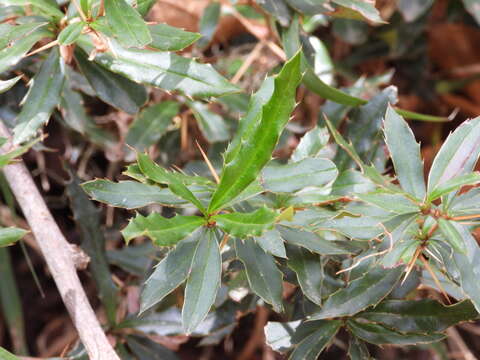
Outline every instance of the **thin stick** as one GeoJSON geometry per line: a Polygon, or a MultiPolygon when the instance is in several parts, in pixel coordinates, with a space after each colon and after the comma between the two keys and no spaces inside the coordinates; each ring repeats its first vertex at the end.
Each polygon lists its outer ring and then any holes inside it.
{"type": "Polygon", "coordinates": [[[470,350],[458,332],[455,327],[452,327],[446,330],[447,334],[451,340],[458,348],[462,354],[463,358],[463,359],[468,360],[477,360],[477,359],[470,350]]]}
{"type": "Polygon", "coordinates": [[[73,0],[74,5],[79,13],[81,18],[82,18],[82,20],[86,22],[87,21],[87,17],[84,13],[82,9],[79,5],[77,0],[73,0]]]}
{"type": "Polygon", "coordinates": [[[420,254],[420,259],[424,264],[425,267],[432,277],[435,283],[446,300],[451,306],[451,302],[446,292],[438,279],[438,278],[431,267],[429,263],[422,254],[421,256],[420,254]]]}
{"type": "Polygon", "coordinates": [[[237,72],[231,80],[232,83],[235,84],[239,81],[258,56],[263,48],[265,43],[261,41],[257,43],[252,51],[247,57],[237,72]]]}
{"type": "Polygon", "coordinates": [[[474,214],[476,215],[471,215],[459,216],[451,218],[452,220],[457,221],[467,220],[480,218],[480,214],[474,214]]]}
{"type": "Polygon", "coordinates": [[[196,145],[201,153],[209,169],[217,184],[221,183],[220,182],[220,179],[218,175],[215,170],[215,169],[205,153],[198,142],[199,141],[196,141],[196,145]]]}
{"type": "MultiPolygon", "coordinates": [[[[31,228],[45,259],[65,305],[82,341],[91,360],[120,360],[110,344],[99,323],[79,280],[72,257],[69,244],[60,230],[44,201],[24,163],[20,161],[3,168],[3,172],[20,207],[31,228]]],[[[0,120],[0,136],[11,139],[10,132],[0,120]]],[[[12,149],[11,141],[0,149],[0,154],[12,149]]]]}
{"type": "Polygon", "coordinates": [[[46,50],[59,44],[58,40],[55,40],[27,54],[23,56],[25,58],[38,53],[44,50],[46,50]]]}

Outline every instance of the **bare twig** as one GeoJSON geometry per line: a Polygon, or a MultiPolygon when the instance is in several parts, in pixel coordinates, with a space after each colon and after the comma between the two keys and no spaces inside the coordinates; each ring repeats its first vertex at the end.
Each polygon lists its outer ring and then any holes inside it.
{"type": "MultiPolygon", "coordinates": [[[[28,170],[21,161],[3,168],[3,172],[24,215],[27,220],[41,250],[75,327],[79,334],[80,338],[92,360],[120,360],[110,344],[99,323],[79,280],[72,257],[69,244],[61,232],[36,186],[28,170]]],[[[0,136],[10,138],[10,132],[0,120],[0,136]]],[[[0,149],[0,153],[10,150],[12,146],[10,141],[0,149]]]]}
{"type": "Polygon", "coordinates": [[[241,353],[238,355],[237,360],[245,360],[252,359],[256,350],[265,342],[264,327],[268,320],[269,311],[266,307],[258,306],[256,314],[254,328],[248,341],[244,347],[241,353]]]}
{"type": "Polygon", "coordinates": [[[455,327],[451,327],[446,331],[448,336],[449,336],[449,340],[458,348],[462,355],[463,359],[468,360],[477,360],[477,359],[470,350],[460,335],[455,327]]]}

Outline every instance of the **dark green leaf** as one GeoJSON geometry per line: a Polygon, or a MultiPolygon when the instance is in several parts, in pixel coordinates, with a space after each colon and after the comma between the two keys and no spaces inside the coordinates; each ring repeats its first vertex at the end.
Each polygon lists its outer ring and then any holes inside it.
{"type": "Polygon", "coordinates": [[[246,124],[242,130],[237,134],[238,146],[231,149],[225,158],[225,162],[220,181],[209,205],[208,212],[212,213],[220,209],[236,197],[254,181],[261,170],[269,160],[284,127],[288,121],[295,104],[296,89],[301,79],[300,66],[300,54],[298,54],[285,64],[282,70],[275,78],[271,95],[262,107],[258,118],[248,119],[248,115],[243,120],[246,124]]]}
{"type": "Polygon", "coordinates": [[[158,303],[166,296],[183,283],[187,278],[191,272],[192,262],[200,241],[205,240],[206,232],[203,228],[194,232],[187,238],[178,243],[176,247],[168,253],[166,257],[156,266],[154,271],[145,284],[141,296],[141,312],[144,312],[158,303]]]}
{"type": "Polygon", "coordinates": [[[167,206],[175,206],[185,203],[166,188],[161,188],[157,186],[145,184],[134,181],[122,181],[117,183],[101,179],[97,179],[81,184],[85,192],[95,200],[117,207],[121,207],[129,209],[133,209],[143,207],[152,204],[161,204],[167,206]]]}
{"type": "Polygon", "coordinates": [[[220,16],[221,7],[220,3],[216,2],[211,2],[205,9],[200,20],[199,31],[202,36],[197,43],[198,46],[202,48],[207,46],[212,40],[217,28],[220,16]]]}
{"type": "Polygon", "coordinates": [[[346,9],[337,9],[334,14],[335,16],[351,18],[358,19],[364,19],[368,20],[372,22],[381,23],[386,22],[381,19],[379,11],[375,7],[375,1],[367,0],[331,0],[336,4],[346,9]]]}
{"type": "Polygon", "coordinates": [[[293,246],[288,248],[288,266],[296,273],[298,281],[305,296],[317,305],[321,305],[322,301],[322,290],[324,278],[324,275],[321,261],[319,256],[301,247],[293,246]]]}
{"type": "Polygon", "coordinates": [[[452,133],[448,136],[434,160],[429,174],[428,183],[428,192],[430,193],[440,185],[451,179],[472,171],[474,166],[477,161],[480,154],[480,117],[465,122],[461,125],[452,133]]]}
{"type": "MultiPolygon", "coordinates": [[[[111,52],[99,53],[94,60],[111,71],[124,76],[136,82],[154,86],[167,90],[177,90],[191,96],[206,97],[219,96],[237,92],[238,88],[231,84],[208,64],[201,64],[187,58],[181,57],[173,53],[134,49],[125,49],[121,47],[113,40],[111,43],[111,52]]],[[[93,49],[92,43],[82,38],[80,45],[88,52],[93,49]]]]}
{"type": "Polygon", "coordinates": [[[147,148],[157,143],[166,132],[168,127],[172,123],[172,119],[178,114],[180,107],[178,103],[171,101],[166,101],[153,105],[143,110],[131,125],[128,131],[125,142],[139,151],[143,151],[147,148]]]}
{"type": "Polygon", "coordinates": [[[457,251],[461,253],[466,253],[466,246],[463,237],[459,228],[463,226],[456,223],[456,222],[442,218],[440,218],[436,221],[438,221],[439,228],[442,233],[448,242],[453,248],[456,252],[457,251]]]}
{"type": "Polygon", "coordinates": [[[474,185],[480,182],[480,172],[472,172],[474,173],[469,173],[452,178],[444,182],[436,187],[429,193],[428,197],[428,201],[431,202],[453,191],[460,190],[462,186],[470,185],[474,185]]]}
{"type": "Polygon", "coordinates": [[[358,198],[370,204],[372,204],[388,211],[393,212],[397,214],[402,214],[409,213],[420,212],[419,206],[407,198],[402,195],[398,194],[392,194],[382,190],[377,190],[379,191],[363,194],[355,194],[358,198]]]}
{"type": "Polygon", "coordinates": [[[478,0],[463,0],[464,5],[468,12],[469,11],[479,25],[480,23],[480,10],[479,12],[480,5],[480,1],[478,0]]]}
{"type": "Polygon", "coordinates": [[[53,49],[48,57],[42,65],[38,73],[34,76],[29,90],[25,98],[23,107],[16,120],[17,124],[14,129],[14,143],[18,144],[23,142],[34,136],[39,128],[49,120],[51,114],[60,101],[60,95],[64,84],[65,76],[64,62],[60,57],[58,49],[53,49]]]}
{"type": "Polygon", "coordinates": [[[205,138],[205,139],[211,143],[228,141],[230,138],[230,134],[228,126],[222,117],[210,110],[206,104],[200,102],[196,102],[188,101],[187,104],[190,107],[205,138]]]}
{"type": "Polygon", "coordinates": [[[157,0],[138,0],[136,1],[137,7],[137,11],[144,17],[147,15],[151,8],[155,5],[156,1],[157,0]]]}
{"type": "Polygon", "coordinates": [[[286,0],[287,3],[293,8],[303,13],[313,15],[318,13],[322,13],[330,9],[328,0],[286,0]]]}
{"type": "Polygon", "coordinates": [[[426,299],[420,300],[388,300],[384,301],[375,307],[367,310],[356,316],[370,321],[376,323],[382,324],[387,327],[396,331],[403,332],[425,333],[440,332],[458,323],[477,319],[479,315],[470,301],[463,301],[453,305],[446,306],[434,300],[426,299]]]}
{"type": "Polygon", "coordinates": [[[283,353],[289,350],[293,345],[292,341],[292,337],[297,327],[301,324],[301,319],[296,321],[288,322],[268,322],[264,329],[266,339],[266,343],[275,351],[283,353]]]}
{"type": "Polygon", "coordinates": [[[22,75],[17,76],[17,77],[7,80],[4,81],[0,80],[0,94],[6,92],[12,88],[22,77],[22,75]]]}
{"type": "Polygon", "coordinates": [[[425,188],[423,162],[420,155],[420,146],[416,141],[413,133],[406,122],[397,114],[393,108],[389,106],[385,116],[385,137],[396,172],[396,174],[403,189],[412,194],[420,200],[424,199],[426,193],[425,188]]]}
{"type": "Polygon", "coordinates": [[[199,241],[192,260],[191,270],[187,282],[185,292],[185,299],[182,311],[182,320],[185,333],[189,334],[193,332],[197,327],[205,318],[214,302],[221,283],[221,269],[222,261],[216,234],[214,229],[205,231],[205,234],[199,241]]]}
{"type": "Polygon", "coordinates": [[[114,36],[118,39],[119,43],[126,47],[143,47],[153,41],[148,28],[148,27],[138,12],[134,9],[124,0],[104,0],[105,11],[107,19],[114,36]]]}
{"type": "Polygon", "coordinates": [[[79,37],[85,25],[86,24],[82,21],[79,22],[71,23],[61,31],[58,37],[59,44],[64,45],[69,45],[74,43],[79,37]]]}
{"type": "Polygon", "coordinates": [[[285,165],[279,165],[269,164],[262,170],[261,181],[265,190],[273,192],[294,192],[307,187],[319,187],[324,186],[334,181],[338,174],[335,164],[331,161],[327,159],[315,158],[305,158],[297,162],[290,163],[285,165]]]}
{"type": "Polygon", "coordinates": [[[284,243],[279,233],[276,229],[274,229],[264,233],[262,236],[255,238],[255,240],[265,252],[269,253],[272,255],[283,258],[286,258],[286,252],[284,243]]]}
{"type": "Polygon", "coordinates": [[[126,338],[129,348],[131,349],[137,360],[180,360],[172,351],[160,344],[146,337],[133,336],[129,336],[126,338]]]}
{"type": "Polygon", "coordinates": [[[89,60],[84,52],[77,50],[75,53],[75,59],[80,69],[100,99],[105,102],[113,106],[130,114],[136,114],[147,100],[147,94],[144,87],[129,80],[124,77],[109,71],[89,60]]]}
{"type": "Polygon", "coordinates": [[[296,345],[294,350],[288,360],[316,360],[325,347],[329,344],[342,325],[341,321],[332,320],[330,321],[325,321],[317,322],[315,331],[304,338],[296,345]]]}
{"type": "Polygon", "coordinates": [[[356,336],[364,340],[364,341],[378,345],[390,344],[403,345],[414,345],[435,342],[443,340],[446,335],[435,333],[427,335],[412,333],[399,333],[388,329],[378,324],[366,323],[362,323],[357,321],[349,320],[347,324],[350,331],[356,336]]]}
{"type": "Polygon", "coordinates": [[[368,360],[372,359],[365,343],[356,337],[352,336],[349,343],[348,354],[350,360],[368,360]]]}
{"type": "Polygon", "coordinates": [[[216,224],[219,227],[224,231],[233,237],[246,238],[254,236],[261,236],[265,231],[273,229],[274,223],[277,216],[277,213],[265,207],[263,207],[251,213],[241,213],[237,212],[226,214],[213,215],[211,218],[216,224]]]}
{"type": "Polygon", "coordinates": [[[145,154],[137,153],[137,162],[143,174],[151,180],[161,184],[167,184],[173,193],[195,205],[199,210],[205,213],[205,209],[202,203],[198,199],[186,186],[177,174],[169,172],[155,163],[145,154]]]}
{"type": "Polygon", "coordinates": [[[62,18],[64,15],[62,11],[58,7],[56,1],[50,0],[2,0],[2,5],[18,5],[20,6],[31,5],[39,9],[48,15],[57,18],[62,18]]]}
{"type": "Polygon", "coordinates": [[[199,39],[201,35],[197,33],[188,32],[184,30],[165,24],[158,24],[149,26],[149,28],[153,41],[148,45],[162,51],[178,51],[182,50],[190,45],[199,39]]]}
{"type": "Polygon", "coordinates": [[[262,248],[255,243],[252,239],[240,240],[242,239],[235,239],[235,247],[237,256],[244,264],[249,284],[252,290],[266,302],[272,305],[275,311],[279,313],[283,311],[282,296],[283,287],[282,286],[282,274],[278,269],[272,256],[264,252],[262,248]]]}
{"type": "Polygon", "coordinates": [[[290,160],[294,162],[297,162],[305,158],[312,157],[317,157],[321,151],[328,143],[330,137],[329,134],[328,129],[324,128],[314,127],[303,136],[298,145],[292,154],[290,160]]]}
{"type": "Polygon", "coordinates": [[[333,185],[331,193],[333,195],[342,195],[340,196],[350,195],[354,193],[359,194],[365,193],[375,190],[375,185],[371,181],[358,171],[350,169],[340,173],[333,185]]]}
{"type": "Polygon", "coordinates": [[[257,0],[257,3],[265,10],[274,16],[276,20],[278,20],[281,25],[285,27],[289,25],[291,20],[291,16],[290,11],[284,0],[257,0]]]}
{"type": "Polygon", "coordinates": [[[122,234],[128,244],[134,238],[141,236],[147,236],[158,246],[169,246],[174,245],[204,224],[205,220],[201,217],[195,216],[182,216],[178,215],[172,218],[166,218],[157,213],[152,213],[147,216],[147,218],[138,213],[135,218],[132,218],[127,226],[122,230],[122,234]]]}
{"type": "Polygon", "coordinates": [[[312,320],[324,319],[347,316],[352,316],[370,306],[378,304],[381,300],[389,294],[397,283],[405,268],[402,266],[391,269],[385,269],[378,267],[373,268],[361,277],[349,283],[346,287],[339,290],[329,297],[325,302],[321,310],[313,314],[310,318],[312,320]]]}
{"type": "Polygon", "coordinates": [[[12,245],[19,240],[26,234],[29,232],[23,229],[12,227],[4,228],[0,227],[0,247],[3,247],[12,245]]]}

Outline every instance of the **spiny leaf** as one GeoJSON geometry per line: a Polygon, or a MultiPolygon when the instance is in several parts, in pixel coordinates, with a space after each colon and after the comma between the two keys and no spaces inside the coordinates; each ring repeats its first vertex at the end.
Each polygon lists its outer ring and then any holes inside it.
{"type": "Polygon", "coordinates": [[[149,26],[149,29],[153,39],[149,46],[157,49],[163,51],[178,51],[182,50],[190,45],[199,39],[201,35],[197,33],[188,32],[184,30],[165,24],[157,24],[149,26]]]}
{"type": "Polygon", "coordinates": [[[273,228],[277,213],[265,207],[263,207],[251,213],[242,213],[236,212],[228,214],[221,214],[210,217],[214,222],[215,220],[217,226],[227,233],[234,237],[245,238],[255,236],[261,236],[264,232],[273,228]]]}

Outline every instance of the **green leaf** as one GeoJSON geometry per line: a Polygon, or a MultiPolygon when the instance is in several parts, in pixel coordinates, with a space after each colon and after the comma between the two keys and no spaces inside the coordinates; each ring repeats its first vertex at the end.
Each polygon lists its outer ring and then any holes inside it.
{"type": "Polygon", "coordinates": [[[2,359],[3,360],[21,360],[9,352],[4,349],[5,348],[0,347],[0,356],[2,359]]]}
{"type": "Polygon", "coordinates": [[[2,5],[18,5],[20,6],[31,5],[37,8],[42,11],[47,15],[51,16],[55,18],[62,18],[64,15],[62,11],[58,7],[56,1],[52,0],[2,0],[2,5]]]}
{"type": "Polygon", "coordinates": [[[190,32],[165,24],[157,24],[149,26],[149,28],[153,41],[148,45],[162,51],[179,51],[191,45],[201,37],[201,34],[190,32]]]}
{"type": "Polygon", "coordinates": [[[17,77],[7,80],[4,81],[0,80],[0,94],[6,92],[12,88],[22,77],[22,75],[17,76],[17,77]]]}
{"type": "Polygon", "coordinates": [[[188,238],[179,242],[175,248],[169,252],[166,256],[155,268],[154,272],[148,279],[141,294],[141,308],[140,312],[142,313],[160,302],[170,293],[183,283],[187,278],[191,271],[192,263],[199,242],[205,240],[206,230],[202,228],[192,233],[188,238]]]}
{"type": "Polygon", "coordinates": [[[17,147],[13,150],[6,153],[2,155],[0,155],[0,169],[10,163],[16,158],[27,152],[32,146],[40,140],[41,139],[35,139],[19,147],[17,147]]]}
{"type": "Polygon", "coordinates": [[[12,227],[4,228],[0,227],[0,247],[10,246],[12,245],[19,240],[26,234],[28,233],[28,231],[18,228],[12,227]]]}
{"type": "MultiPolygon", "coordinates": [[[[288,360],[317,360],[321,353],[332,340],[342,325],[342,321],[332,320],[330,321],[324,321],[318,322],[315,326],[316,330],[304,338],[296,345],[294,350],[288,360]]],[[[296,332],[295,336],[297,336],[296,332]]]]}
{"type": "Polygon", "coordinates": [[[266,340],[267,345],[271,347],[275,351],[283,353],[287,351],[293,346],[292,337],[297,327],[301,324],[301,320],[296,321],[286,322],[268,322],[264,329],[266,340]]]}
{"type": "MultiPolygon", "coordinates": [[[[128,346],[131,350],[134,355],[136,360],[179,360],[175,353],[164,346],[144,336],[138,336],[130,335],[126,337],[126,342],[128,346]]],[[[122,356],[122,359],[126,360],[132,360],[130,359],[125,359],[122,356]]]]}
{"type": "Polygon", "coordinates": [[[428,299],[422,299],[420,300],[385,300],[374,308],[369,309],[357,315],[357,318],[362,318],[375,323],[380,324],[398,332],[406,332],[425,333],[440,332],[458,323],[476,320],[479,316],[473,305],[470,301],[463,301],[453,305],[446,306],[434,300],[428,299]]]}
{"type": "Polygon", "coordinates": [[[327,159],[315,158],[304,158],[303,160],[283,165],[269,164],[262,170],[261,179],[262,184],[266,191],[289,193],[297,191],[307,187],[322,187],[334,181],[338,174],[337,168],[333,162],[327,159]]]}
{"type": "Polygon", "coordinates": [[[324,12],[332,8],[329,7],[329,0],[285,0],[289,5],[296,10],[306,14],[313,15],[324,12]]]}
{"type": "Polygon", "coordinates": [[[424,199],[426,193],[425,189],[424,172],[423,162],[420,155],[420,146],[416,141],[413,133],[406,122],[397,114],[393,108],[389,106],[386,113],[384,129],[386,142],[393,162],[398,179],[403,189],[413,195],[420,200],[424,199]]]}
{"type": "Polygon", "coordinates": [[[365,19],[377,23],[385,23],[380,16],[379,11],[375,7],[375,0],[332,0],[332,2],[348,10],[347,12],[343,9],[337,9],[334,14],[335,16],[342,17],[357,19],[365,19]]]}
{"type": "MultiPolygon", "coordinates": [[[[154,86],[167,90],[177,90],[187,95],[197,97],[208,97],[225,95],[237,92],[238,88],[231,84],[208,64],[201,64],[187,58],[182,57],[172,53],[135,49],[124,49],[112,39],[111,44],[111,52],[99,53],[94,60],[111,71],[124,76],[136,82],[154,86]]],[[[82,37],[80,45],[88,54],[93,48],[91,42],[82,37]]]]}
{"type": "Polygon", "coordinates": [[[88,198],[80,186],[80,179],[72,174],[72,180],[67,185],[67,194],[69,198],[75,222],[80,230],[82,242],[81,245],[90,258],[89,266],[97,287],[98,295],[104,306],[107,314],[107,318],[110,324],[115,324],[116,320],[116,315],[119,292],[113,281],[106,255],[106,240],[103,233],[100,222],[101,216],[99,211],[88,198]]]}
{"type": "Polygon", "coordinates": [[[182,320],[184,329],[186,334],[192,333],[207,315],[214,302],[221,283],[221,270],[222,261],[216,234],[214,229],[205,231],[205,234],[199,241],[193,257],[190,274],[186,284],[184,304],[182,310],[182,320]]]}
{"type": "Polygon", "coordinates": [[[168,126],[172,123],[173,118],[179,113],[180,106],[177,102],[169,101],[165,101],[151,106],[150,106],[143,110],[130,126],[127,135],[125,142],[139,151],[143,151],[147,148],[157,143],[160,139],[167,131],[168,126]]]}
{"type": "Polygon", "coordinates": [[[219,184],[209,205],[208,212],[211,213],[216,211],[236,197],[254,181],[259,173],[269,160],[284,127],[288,121],[295,105],[295,99],[296,89],[301,79],[300,66],[300,55],[298,54],[286,63],[280,73],[275,77],[272,94],[262,108],[259,119],[255,118],[252,123],[246,123],[247,129],[239,134],[241,140],[236,151],[238,156],[231,158],[227,155],[219,184]]]}
{"type": "Polygon", "coordinates": [[[325,302],[321,310],[313,314],[310,318],[312,320],[326,319],[331,318],[348,316],[352,316],[370,306],[374,306],[390,293],[395,286],[406,267],[400,266],[392,269],[385,269],[378,267],[373,268],[361,277],[352,281],[344,288],[342,288],[330,296],[325,302]]]}
{"type": "Polygon", "coordinates": [[[378,324],[364,323],[352,320],[348,320],[348,329],[356,336],[364,340],[364,341],[378,345],[390,344],[403,345],[414,345],[435,342],[443,340],[446,335],[435,333],[426,335],[413,333],[399,333],[388,329],[378,324]]]}
{"type": "Polygon", "coordinates": [[[349,343],[348,351],[348,355],[350,360],[368,360],[372,359],[365,343],[356,337],[352,336],[349,343]]]}
{"type": "Polygon", "coordinates": [[[202,36],[196,44],[201,48],[208,46],[212,39],[215,34],[218,24],[220,18],[221,4],[217,2],[211,2],[205,9],[200,19],[199,27],[199,31],[202,36]]]}
{"type": "Polygon", "coordinates": [[[60,95],[64,84],[65,76],[64,62],[60,57],[58,49],[53,49],[48,57],[42,65],[39,71],[33,78],[28,92],[24,100],[24,104],[21,111],[16,120],[17,124],[13,130],[14,134],[13,142],[16,144],[22,143],[35,135],[38,129],[48,121],[54,109],[60,103],[60,95]]]}
{"type": "Polygon", "coordinates": [[[317,305],[322,305],[322,290],[324,278],[323,268],[320,257],[316,254],[312,253],[302,247],[292,246],[288,248],[288,267],[292,269],[296,273],[299,284],[305,296],[317,305]]]}
{"type": "Polygon", "coordinates": [[[230,132],[228,126],[222,117],[212,111],[208,107],[208,105],[200,102],[187,101],[187,104],[192,111],[196,120],[205,139],[211,143],[228,141],[230,138],[230,132]]]}
{"type": "Polygon", "coordinates": [[[153,204],[160,204],[164,206],[177,206],[184,203],[167,188],[161,188],[157,186],[145,184],[134,181],[121,181],[117,183],[101,179],[97,179],[82,184],[82,187],[87,194],[95,200],[115,207],[119,207],[129,209],[133,209],[142,207],[153,204]]]}
{"type": "Polygon", "coordinates": [[[178,215],[172,218],[166,218],[157,213],[152,213],[145,217],[137,213],[136,217],[131,219],[126,227],[122,230],[122,234],[128,244],[134,238],[142,236],[147,236],[158,246],[169,246],[174,245],[204,224],[205,220],[201,217],[195,216],[182,216],[178,215]]]}
{"type": "Polygon", "coordinates": [[[430,193],[436,188],[451,179],[472,171],[477,161],[480,154],[480,117],[465,122],[461,125],[452,133],[448,136],[435,158],[431,167],[428,179],[428,192],[430,193]]]}
{"type": "Polygon", "coordinates": [[[298,145],[292,154],[290,160],[294,162],[298,162],[299,161],[309,157],[317,157],[321,151],[321,150],[325,148],[328,143],[330,136],[327,128],[320,128],[316,126],[305,134],[300,141],[298,145]]]}
{"type": "Polygon", "coordinates": [[[439,185],[430,192],[429,193],[427,199],[430,203],[431,202],[453,191],[460,190],[462,186],[470,185],[474,185],[480,182],[480,172],[472,172],[474,173],[469,173],[458,176],[450,179],[446,181],[439,185]]]}
{"type": "Polygon", "coordinates": [[[68,45],[72,44],[77,41],[80,36],[85,25],[86,24],[82,21],[79,22],[71,23],[61,31],[58,37],[59,44],[64,45],[68,45]]]}
{"type": "Polygon", "coordinates": [[[463,237],[458,228],[462,226],[453,221],[448,220],[440,217],[437,221],[439,226],[440,231],[441,231],[448,243],[452,246],[454,250],[462,253],[466,253],[466,246],[463,237]]]}
{"type": "Polygon", "coordinates": [[[115,38],[125,47],[143,47],[149,44],[152,40],[148,27],[138,12],[133,8],[124,0],[104,0],[105,11],[107,20],[113,33],[115,38]]]}
{"type": "Polygon", "coordinates": [[[254,238],[259,246],[266,252],[271,254],[271,255],[283,258],[287,257],[284,243],[279,233],[276,229],[274,229],[264,233],[262,236],[254,238]]]}
{"type": "Polygon", "coordinates": [[[370,193],[362,194],[356,194],[356,197],[363,201],[374,205],[386,210],[394,213],[399,214],[411,213],[420,212],[419,206],[407,198],[400,194],[393,194],[386,192],[383,190],[379,190],[370,193]]]}
{"type": "Polygon", "coordinates": [[[274,223],[277,216],[277,213],[265,207],[263,207],[251,213],[241,213],[237,212],[226,214],[221,214],[212,216],[211,219],[215,222],[217,226],[230,235],[234,237],[245,238],[253,236],[260,236],[268,230],[273,229],[274,223]]]}
{"type": "Polygon", "coordinates": [[[237,256],[244,264],[249,285],[252,290],[266,302],[272,305],[275,311],[279,313],[283,311],[282,294],[283,289],[282,282],[282,274],[277,267],[272,256],[264,252],[262,248],[251,239],[242,240],[240,239],[235,239],[235,248],[237,256]]]}
{"type": "Polygon", "coordinates": [[[124,77],[109,71],[89,60],[83,51],[77,50],[75,53],[75,59],[81,71],[100,99],[110,105],[116,108],[124,111],[130,114],[136,114],[139,110],[147,101],[147,94],[144,87],[129,80],[124,77]]]}
{"type": "Polygon", "coordinates": [[[176,176],[177,174],[169,172],[155,163],[145,154],[137,153],[137,162],[143,174],[151,180],[161,184],[167,184],[173,193],[195,205],[201,212],[205,213],[205,209],[202,203],[198,199],[187,187],[182,181],[180,177],[176,176]]]}
{"type": "Polygon", "coordinates": [[[480,10],[479,12],[480,5],[480,1],[478,0],[463,0],[464,5],[468,12],[469,11],[479,25],[480,23],[480,10]]]}
{"type": "Polygon", "coordinates": [[[156,1],[157,0],[136,0],[137,7],[137,11],[144,17],[147,15],[151,8],[155,5],[156,1]]]}
{"type": "Polygon", "coordinates": [[[315,233],[298,229],[290,228],[283,226],[276,227],[279,231],[282,238],[289,244],[303,247],[313,252],[323,255],[334,255],[347,254],[351,253],[351,250],[333,241],[324,239],[315,233]]]}
{"type": "Polygon", "coordinates": [[[350,169],[340,173],[336,180],[332,186],[331,194],[343,196],[350,195],[353,193],[357,194],[367,193],[375,189],[375,185],[367,178],[363,174],[358,171],[350,169]]]}
{"type": "Polygon", "coordinates": [[[286,0],[256,0],[257,4],[261,6],[265,10],[274,16],[274,17],[281,25],[285,27],[289,25],[291,21],[291,16],[290,11],[285,1],[286,0]]]}

